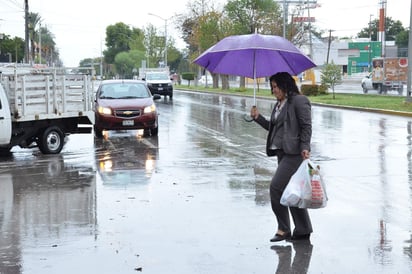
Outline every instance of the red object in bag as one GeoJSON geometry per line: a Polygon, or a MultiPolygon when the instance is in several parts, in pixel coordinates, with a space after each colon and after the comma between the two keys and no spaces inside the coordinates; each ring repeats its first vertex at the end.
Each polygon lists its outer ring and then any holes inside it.
{"type": "Polygon", "coordinates": [[[318,174],[314,174],[311,179],[312,197],[311,202],[313,207],[322,206],[324,197],[324,192],[322,186],[321,187],[320,177],[318,174]]]}

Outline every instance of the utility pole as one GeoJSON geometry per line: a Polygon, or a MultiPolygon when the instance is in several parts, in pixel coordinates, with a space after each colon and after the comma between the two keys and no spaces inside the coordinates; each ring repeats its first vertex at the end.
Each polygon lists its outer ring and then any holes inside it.
{"type": "Polygon", "coordinates": [[[328,48],[327,55],[326,64],[329,64],[329,56],[331,44],[331,34],[333,30],[329,30],[329,35],[328,44],[328,48]]]}
{"type": "Polygon", "coordinates": [[[29,11],[28,0],[25,0],[25,58],[24,56],[25,63],[29,63],[29,11]]]}
{"type": "Polygon", "coordinates": [[[411,2],[410,13],[410,24],[409,31],[408,50],[408,67],[407,74],[408,72],[407,83],[407,91],[406,102],[411,102],[411,95],[412,71],[412,27],[412,4],[411,2]]]}
{"type": "Polygon", "coordinates": [[[386,45],[385,36],[385,20],[386,0],[382,0],[380,4],[381,4],[381,7],[379,11],[379,41],[381,41],[382,47],[381,45],[382,50],[381,53],[381,57],[385,57],[385,43],[386,45]]]}
{"type": "Polygon", "coordinates": [[[286,38],[286,30],[288,14],[289,4],[291,4],[302,5],[304,1],[306,4],[307,5],[312,4],[317,5],[317,0],[276,0],[276,2],[282,2],[283,4],[283,37],[286,38]]]}
{"type": "Polygon", "coordinates": [[[41,22],[39,22],[39,64],[42,64],[42,50],[41,39],[42,33],[41,22]]]}
{"type": "Polygon", "coordinates": [[[371,14],[370,13],[369,28],[369,42],[368,51],[369,55],[368,60],[368,72],[371,72],[371,43],[372,39],[371,30],[371,19],[373,15],[371,14]]]}
{"type": "Polygon", "coordinates": [[[165,38],[164,51],[164,66],[167,67],[168,67],[167,54],[167,24],[168,19],[173,18],[171,17],[166,19],[158,15],[152,13],[148,13],[148,15],[154,16],[164,21],[164,34],[165,38]]]}

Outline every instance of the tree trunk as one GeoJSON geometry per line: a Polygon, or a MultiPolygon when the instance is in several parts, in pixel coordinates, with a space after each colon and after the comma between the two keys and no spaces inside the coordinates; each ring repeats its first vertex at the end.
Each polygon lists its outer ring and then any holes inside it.
{"type": "Polygon", "coordinates": [[[241,76],[240,79],[239,88],[241,89],[246,87],[246,81],[245,77],[241,76]]]}
{"type": "Polygon", "coordinates": [[[221,75],[222,85],[222,90],[229,90],[230,86],[229,83],[229,79],[228,75],[221,75]]]}
{"type": "Polygon", "coordinates": [[[219,75],[217,74],[212,74],[213,84],[213,88],[218,88],[219,86],[219,75]]]}

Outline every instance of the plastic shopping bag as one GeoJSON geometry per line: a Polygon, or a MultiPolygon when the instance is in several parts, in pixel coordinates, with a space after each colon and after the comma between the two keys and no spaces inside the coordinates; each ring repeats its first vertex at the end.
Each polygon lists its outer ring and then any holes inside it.
{"type": "Polygon", "coordinates": [[[303,197],[304,191],[304,186],[310,183],[310,178],[308,162],[310,160],[304,160],[299,167],[297,171],[293,174],[282,195],[280,201],[281,205],[292,207],[298,207],[303,197]]]}
{"type": "Polygon", "coordinates": [[[302,198],[299,203],[298,207],[303,208],[309,208],[313,209],[326,207],[327,203],[328,197],[327,198],[326,187],[323,178],[321,174],[319,166],[317,166],[309,160],[307,165],[308,169],[308,173],[310,174],[310,182],[306,182],[303,188],[302,198]]]}
{"type": "Polygon", "coordinates": [[[327,197],[325,185],[321,175],[319,166],[315,166],[309,159],[305,159],[301,164],[296,172],[292,176],[281,197],[280,203],[285,206],[304,208],[312,208],[312,209],[325,207],[328,199],[327,197]]]}

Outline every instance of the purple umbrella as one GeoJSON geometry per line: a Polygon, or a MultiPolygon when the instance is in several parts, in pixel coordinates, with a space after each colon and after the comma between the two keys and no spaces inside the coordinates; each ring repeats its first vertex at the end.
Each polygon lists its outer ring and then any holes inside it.
{"type": "MultiPolygon", "coordinates": [[[[271,35],[251,34],[246,35],[238,35],[226,37],[208,49],[193,61],[213,73],[242,76],[254,79],[269,76],[279,72],[288,72],[292,75],[296,75],[308,69],[316,66],[313,62],[289,41],[283,37],[271,35]]],[[[256,95],[256,86],[254,89],[254,98],[256,95]]]]}

